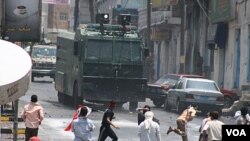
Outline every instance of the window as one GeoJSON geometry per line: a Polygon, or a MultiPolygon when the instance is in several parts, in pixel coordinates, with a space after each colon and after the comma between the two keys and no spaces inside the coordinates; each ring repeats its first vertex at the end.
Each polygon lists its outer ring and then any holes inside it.
{"type": "Polygon", "coordinates": [[[176,89],[182,89],[183,83],[183,81],[179,81],[176,85],[176,89]]]}
{"type": "Polygon", "coordinates": [[[66,13],[60,12],[60,20],[65,21],[69,20],[68,19],[68,14],[66,13]]]}
{"type": "Polygon", "coordinates": [[[188,80],[186,86],[187,84],[186,88],[196,89],[209,90],[213,90],[218,91],[217,87],[215,83],[211,82],[198,81],[188,80]]]}
{"type": "Polygon", "coordinates": [[[180,76],[168,75],[163,77],[161,77],[158,81],[157,79],[156,84],[166,84],[175,85],[178,80],[179,80],[180,76]]]}
{"type": "Polygon", "coordinates": [[[87,44],[86,54],[85,55],[87,60],[91,60],[92,61],[96,60],[104,62],[107,61],[109,62],[112,61],[116,63],[136,62],[140,62],[142,61],[141,54],[141,49],[140,42],[117,42],[113,42],[109,40],[105,41],[101,40],[89,40],[87,44]]]}
{"type": "Polygon", "coordinates": [[[87,60],[91,60],[94,61],[92,60],[104,61],[108,61],[112,60],[112,42],[110,41],[103,41],[93,40],[89,40],[88,45],[87,43],[86,58],[87,60]]]}
{"type": "Polygon", "coordinates": [[[35,57],[47,57],[45,56],[50,57],[56,56],[56,49],[54,48],[33,48],[32,56],[35,57]]]}
{"type": "Polygon", "coordinates": [[[114,45],[114,58],[115,62],[129,62],[131,61],[136,62],[140,62],[141,60],[141,54],[140,52],[141,50],[139,42],[115,42],[114,45]]]}

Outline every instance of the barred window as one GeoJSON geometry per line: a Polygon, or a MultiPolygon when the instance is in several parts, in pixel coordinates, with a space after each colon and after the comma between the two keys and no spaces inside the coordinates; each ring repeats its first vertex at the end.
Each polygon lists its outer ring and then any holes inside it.
{"type": "Polygon", "coordinates": [[[67,21],[68,19],[68,14],[66,13],[60,12],[60,20],[67,21]]]}

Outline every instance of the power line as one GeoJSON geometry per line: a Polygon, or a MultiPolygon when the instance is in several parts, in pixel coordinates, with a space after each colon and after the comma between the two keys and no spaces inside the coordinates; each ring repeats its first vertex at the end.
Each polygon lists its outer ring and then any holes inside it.
{"type": "Polygon", "coordinates": [[[123,8],[124,9],[125,9],[127,5],[129,0],[127,0],[123,8]]]}
{"type": "Polygon", "coordinates": [[[201,4],[199,0],[196,0],[199,6],[202,10],[205,15],[208,19],[210,21],[209,17],[203,6],[201,4]]]}

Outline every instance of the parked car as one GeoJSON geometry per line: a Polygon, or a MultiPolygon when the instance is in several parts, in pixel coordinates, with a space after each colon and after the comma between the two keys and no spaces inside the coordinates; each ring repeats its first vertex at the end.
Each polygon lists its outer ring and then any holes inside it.
{"type": "Polygon", "coordinates": [[[147,98],[151,99],[154,105],[158,107],[161,107],[164,103],[166,91],[167,91],[172,87],[174,86],[177,81],[181,78],[203,78],[203,76],[190,74],[168,74],[160,78],[155,82],[153,83],[148,83],[146,88],[147,98]]]}
{"type": "Polygon", "coordinates": [[[220,88],[220,91],[223,93],[224,97],[224,108],[228,108],[232,106],[234,102],[235,101],[239,100],[240,96],[238,95],[237,91],[229,90],[222,88],[220,88]]]}
{"type": "Polygon", "coordinates": [[[179,113],[183,111],[185,108],[191,104],[194,104],[198,106],[200,111],[201,110],[204,114],[212,110],[216,110],[220,112],[220,114],[224,105],[224,97],[220,90],[215,81],[201,78],[181,78],[176,84],[175,86],[168,90],[166,97],[165,95],[165,99],[164,108],[167,110],[175,110],[179,113]]]}
{"type": "MultiPolygon", "coordinates": [[[[174,86],[177,81],[181,78],[204,78],[203,76],[192,74],[168,74],[164,76],[163,76],[153,83],[148,83],[146,89],[147,94],[147,98],[151,99],[152,100],[154,105],[158,107],[161,107],[164,103],[164,101],[166,93],[170,88],[174,86]]],[[[239,96],[236,91],[224,89],[225,88],[220,88],[220,91],[223,93],[224,97],[224,108],[228,108],[232,105],[234,101],[239,100],[239,96]]]]}

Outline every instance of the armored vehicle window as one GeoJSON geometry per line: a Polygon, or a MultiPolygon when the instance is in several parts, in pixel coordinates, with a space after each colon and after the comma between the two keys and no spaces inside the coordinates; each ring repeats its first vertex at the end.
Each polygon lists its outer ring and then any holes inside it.
{"type": "Polygon", "coordinates": [[[91,40],[89,40],[87,46],[86,53],[85,57],[86,55],[86,60],[90,60],[94,61],[92,60],[104,61],[108,61],[112,60],[112,42],[110,41],[91,40]]]}
{"type": "Polygon", "coordinates": [[[141,54],[140,52],[141,48],[139,42],[115,42],[114,45],[114,60],[117,62],[131,62],[129,61],[140,62],[141,60],[141,54]]]}

